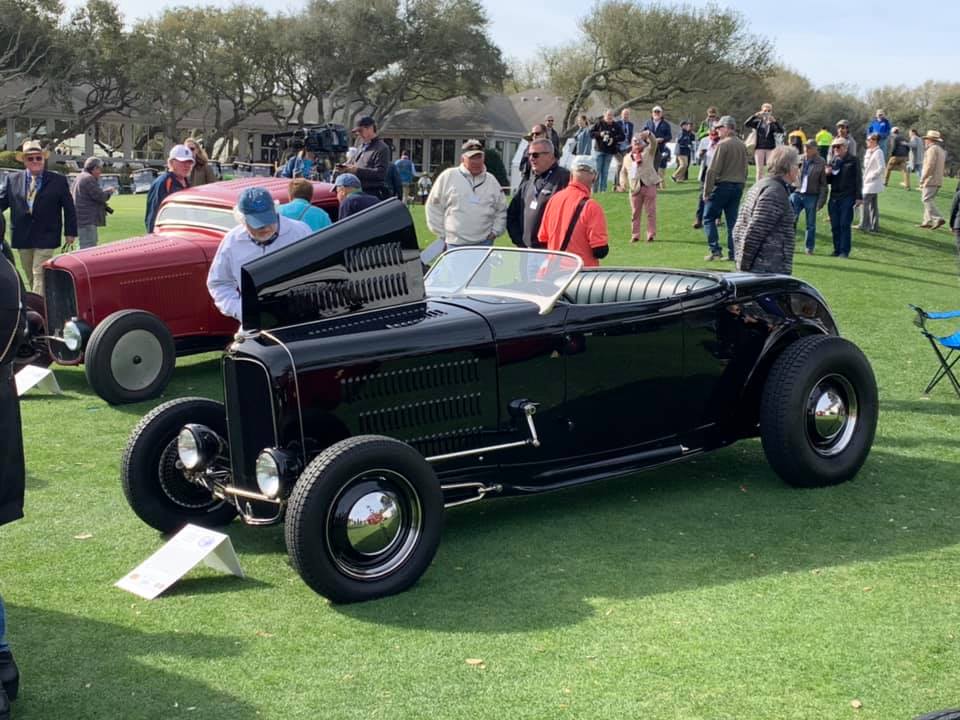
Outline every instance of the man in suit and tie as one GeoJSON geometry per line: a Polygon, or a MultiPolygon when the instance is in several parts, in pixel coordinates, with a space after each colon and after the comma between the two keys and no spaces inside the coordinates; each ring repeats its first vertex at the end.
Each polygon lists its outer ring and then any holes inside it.
{"type": "Polygon", "coordinates": [[[44,294],[42,263],[51,258],[61,243],[61,234],[67,246],[77,242],[77,221],[75,208],[66,177],[46,169],[47,153],[37,141],[27,140],[15,157],[27,168],[22,172],[8,174],[0,186],[0,212],[10,208],[11,246],[18,251],[21,265],[27,277],[27,287],[38,294],[44,294]]]}

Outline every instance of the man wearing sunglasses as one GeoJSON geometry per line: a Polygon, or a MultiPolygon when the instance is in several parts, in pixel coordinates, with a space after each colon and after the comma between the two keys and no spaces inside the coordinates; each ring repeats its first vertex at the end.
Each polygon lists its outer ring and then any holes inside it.
{"type": "Polygon", "coordinates": [[[47,153],[38,141],[27,140],[15,158],[24,165],[25,171],[8,174],[0,186],[0,212],[10,208],[11,246],[19,252],[21,265],[26,273],[26,286],[42,296],[44,290],[42,266],[61,244],[61,235],[67,247],[75,244],[78,232],[75,207],[66,177],[46,169],[47,153]]]}
{"type": "Polygon", "coordinates": [[[530,175],[521,182],[508,207],[507,214],[507,231],[513,243],[519,247],[542,247],[536,239],[546,205],[553,195],[567,186],[570,179],[570,172],[558,164],[554,147],[551,141],[546,139],[534,139],[528,146],[526,155],[531,169],[530,175]]]}

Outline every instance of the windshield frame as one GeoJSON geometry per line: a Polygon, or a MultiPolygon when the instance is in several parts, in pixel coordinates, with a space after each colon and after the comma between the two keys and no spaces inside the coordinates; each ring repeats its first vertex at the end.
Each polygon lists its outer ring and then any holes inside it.
{"type": "Polygon", "coordinates": [[[425,289],[428,297],[499,297],[529,302],[537,306],[539,315],[545,315],[550,312],[573,280],[583,268],[582,258],[572,253],[541,249],[523,248],[499,246],[463,246],[450,248],[438,257],[424,276],[425,289]],[[538,255],[568,258],[576,264],[575,268],[561,285],[554,285],[556,291],[546,296],[492,287],[471,287],[470,284],[494,252],[511,253],[521,253],[529,256],[538,255]],[[449,287],[431,294],[428,278],[443,264],[444,257],[463,252],[483,253],[482,258],[476,265],[465,280],[456,287],[449,287]]]}
{"type": "Polygon", "coordinates": [[[225,234],[238,224],[233,214],[233,209],[224,206],[204,204],[205,203],[185,202],[173,200],[163,204],[159,210],[155,224],[156,229],[175,227],[187,227],[213,231],[225,234]],[[166,211],[179,208],[190,208],[222,214],[230,220],[229,227],[186,219],[174,218],[163,218],[166,211]]]}

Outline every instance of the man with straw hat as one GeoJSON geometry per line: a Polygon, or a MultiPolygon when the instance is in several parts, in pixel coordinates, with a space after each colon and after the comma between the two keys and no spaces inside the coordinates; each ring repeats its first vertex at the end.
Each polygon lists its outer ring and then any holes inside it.
{"type": "Polygon", "coordinates": [[[935,230],[945,224],[945,219],[936,206],[935,199],[940,188],[943,184],[946,153],[942,146],[942,136],[937,130],[929,130],[923,138],[925,149],[920,185],[924,210],[923,221],[918,227],[931,229],[935,230]]]}
{"type": "Polygon", "coordinates": [[[27,287],[37,293],[43,295],[43,263],[52,257],[62,241],[69,246],[75,243],[77,235],[77,218],[68,183],[64,176],[46,169],[46,160],[49,154],[37,140],[27,140],[15,158],[25,166],[25,171],[8,174],[0,186],[0,212],[10,209],[11,246],[19,252],[21,265],[27,276],[27,287]]]}

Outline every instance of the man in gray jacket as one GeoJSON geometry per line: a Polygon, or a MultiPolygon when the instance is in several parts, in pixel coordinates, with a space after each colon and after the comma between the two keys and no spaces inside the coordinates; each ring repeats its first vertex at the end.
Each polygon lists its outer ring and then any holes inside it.
{"type": "Polygon", "coordinates": [[[78,241],[80,249],[95,247],[98,242],[98,227],[106,226],[107,202],[115,188],[101,189],[99,179],[102,174],[103,164],[101,159],[91,156],[85,161],[83,171],[74,183],[72,194],[77,213],[78,235],[78,241]]]}
{"type": "Polygon", "coordinates": [[[825,171],[826,164],[820,153],[816,140],[810,138],[804,146],[804,157],[802,162],[797,189],[789,196],[797,219],[804,210],[806,224],[805,247],[805,253],[809,255],[813,254],[815,245],[816,219],[817,212],[823,208],[827,200],[828,187],[825,171]]]}

